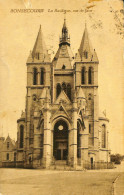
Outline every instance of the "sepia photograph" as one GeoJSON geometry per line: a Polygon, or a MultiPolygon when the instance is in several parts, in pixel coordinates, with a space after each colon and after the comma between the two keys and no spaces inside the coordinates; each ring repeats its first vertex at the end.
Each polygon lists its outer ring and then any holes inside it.
{"type": "Polygon", "coordinates": [[[124,4],[123,0],[54,0],[49,1],[41,0],[12,0],[11,2],[7,0],[0,0],[0,195],[111,195],[124,195],[124,8],[124,4]]]}

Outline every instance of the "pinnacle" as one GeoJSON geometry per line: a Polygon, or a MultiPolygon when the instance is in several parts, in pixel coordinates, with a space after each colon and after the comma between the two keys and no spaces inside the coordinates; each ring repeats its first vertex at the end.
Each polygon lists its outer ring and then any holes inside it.
{"type": "Polygon", "coordinates": [[[78,96],[77,94],[78,98],[85,98],[85,96],[84,92],[81,87],[80,85],[78,92],[78,96]]]}
{"type": "Polygon", "coordinates": [[[62,35],[60,39],[60,45],[66,44],[70,45],[70,38],[68,36],[68,29],[66,25],[66,19],[64,19],[64,22],[62,30],[62,35]]]}
{"type": "Polygon", "coordinates": [[[67,28],[66,25],[66,19],[64,17],[64,21],[63,28],[67,28]]]}

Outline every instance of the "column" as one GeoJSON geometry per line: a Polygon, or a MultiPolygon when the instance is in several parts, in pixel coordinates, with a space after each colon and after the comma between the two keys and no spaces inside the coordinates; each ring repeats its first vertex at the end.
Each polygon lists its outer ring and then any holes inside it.
{"type": "Polygon", "coordinates": [[[40,85],[40,80],[41,72],[41,68],[38,68],[37,79],[37,85],[40,85]]]}
{"type": "Polygon", "coordinates": [[[50,114],[49,101],[50,101],[48,97],[48,94],[49,92],[47,88],[47,93],[44,105],[44,140],[43,149],[44,167],[47,168],[50,166],[52,158],[51,147],[52,146],[51,141],[52,140],[51,137],[51,131],[50,118],[51,112],[50,114]]]}
{"type": "Polygon", "coordinates": [[[76,93],[74,93],[73,105],[72,118],[73,124],[72,131],[71,135],[72,133],[72,141],[71,145],[73,153],[73,167],[76,168],[77,162],[77,104],[76,97],[76,93]]]}
{"type": "Polygon", "coordinates": [[[81,140],[81,164],[83,168],[86,168],[87,167],[88,159],[88,147],[89,149],[88,144],[89,134],[89,130],[88,126],[89,128],[88,123],[89,125],[88,120],[88,116],[84,116],[84,120],[85,128],[82,133],[81,140]]]}
{"type": "Polygon", "coordinates": [[[85,84],[88,85],[88,67],[86,65],[85,72],[85,84]]]}
{"type": "Polygon", "coordinates": [[[41,136],[40,131],[41,130],[37,129],[38,123],[39,118],[35,117],[34,120],[34,143],[33,158],[33,166],[34,168],[40,166],[40,162],[41,154],[40,156],[41,144],[41,136]]]}

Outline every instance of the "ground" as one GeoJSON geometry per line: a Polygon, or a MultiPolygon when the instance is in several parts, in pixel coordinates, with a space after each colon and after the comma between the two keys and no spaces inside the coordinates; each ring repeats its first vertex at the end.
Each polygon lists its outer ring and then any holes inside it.
{"type": "Polygon", "coordinates": [[[64,171],[50,170],[52,171],[46,170],[39,170],[19,169],[7,169],[1,168],[0,171],[0,195],[112,195],[112,192],[113,188],[117,195],[123,195],[124,193],[124,163],[121,164],[123,165],[121,165],[116,168],[112,170],[101,170],[79,171],[64,171]],[[118,177],[115,184],[113,185],[114,180],[118,177]]]}

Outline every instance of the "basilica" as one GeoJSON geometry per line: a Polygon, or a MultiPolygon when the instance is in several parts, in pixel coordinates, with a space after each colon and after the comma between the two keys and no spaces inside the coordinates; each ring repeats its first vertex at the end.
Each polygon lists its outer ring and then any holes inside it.
{"type": "Polygon", "coordinates": [[[93,49],[89,39],[87,27],[85,24],[84,34],[82,32],[82,39],[78,48],[75,57],[71,51],[70,39],[65,19],[64,21],[57,51],[52,61],[45,44],[41,27],[40,28],[32,51],[31,51],[26,63],[27,69],[27,90],[25,106],[25,110],[17,121],[18,130],[17,135],[17,151],[16,160],[17,166],[37,168],[50,168],[58,162],[66,162],[67,166],[75,168],[78,166],[87,169],[95,167],[107,167],[110,160],[110,151],[108,143],[108,135],[109,131],[108,124],[109,121],[106,117],[106,115],[99,116],[98,80],[98,73],[99,61],[95,49],[93,49]]]}

